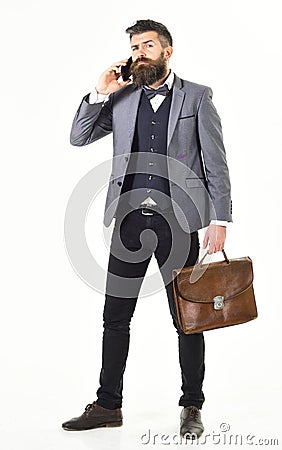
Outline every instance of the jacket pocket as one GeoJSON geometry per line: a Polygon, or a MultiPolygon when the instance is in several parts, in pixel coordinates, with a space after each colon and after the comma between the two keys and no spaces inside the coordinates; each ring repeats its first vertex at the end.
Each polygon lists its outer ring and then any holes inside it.
{"type": "Polygon", "coordinates": [[[189,115],[183,116],[178,118],[178,120],[189,119],[190,118],[194,118],[195,116],[195,114],[191,114],[193,115],[189,115]]]}

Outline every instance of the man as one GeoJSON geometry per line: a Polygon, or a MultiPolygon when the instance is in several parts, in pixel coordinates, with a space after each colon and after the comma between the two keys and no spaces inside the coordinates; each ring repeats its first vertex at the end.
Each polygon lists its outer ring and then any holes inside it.
{"type": "Polygon", "coordinates": [[[71,132],[71,144],[78,146],[88,145],[113,131],[114,157],[105,209],[104,223],[107,227],[116,218],[111,243],[105,297],[102,367],[96,401],[86,406],[83,414],[66,422],[62,425],[65,430],[81,430],[122,425],[122,399],[123,377],[128,353],[130,323],[144,276],[153,253],[156,258],[165,285],[171,316],[178,335],[179,353],[183,393],[178,404],[183,407],[181,414],[180,434],[199,437],[204,430],[200,411],[205,399],[202,389],[204,374],[204,333],[186,335],[179,330],[172,289],[172,269],[195,264],[199,254],[198,230],[207,226],[203,244],[210,254],[223,249],[226,236],[226,222],[232,221],[229,176],[222,137],[220,119],[212,102],[212,90],[208,87],[182,80],[169,69],[169,60],[173,51],[171,35],[165,26],[152,20],[140,20],[126,30],[130,37],[132,57],[131,78],[125,82],[121,78],[121,67],[126,65],[126,59],[114,63],[101,75],[94,92],[84,97],[75,116],[71,132]]]}

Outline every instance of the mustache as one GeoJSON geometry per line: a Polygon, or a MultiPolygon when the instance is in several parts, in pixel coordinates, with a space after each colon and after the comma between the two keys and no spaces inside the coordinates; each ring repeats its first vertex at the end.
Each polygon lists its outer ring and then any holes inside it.
{"type": "Polygon", "coordinates": [[[131,68],[132,68],[137,66],[139,62],[142,62],[155,65],[155,61],[149,58],[143,57],[138,57],[133,63],[132,61],[131,68]]]}

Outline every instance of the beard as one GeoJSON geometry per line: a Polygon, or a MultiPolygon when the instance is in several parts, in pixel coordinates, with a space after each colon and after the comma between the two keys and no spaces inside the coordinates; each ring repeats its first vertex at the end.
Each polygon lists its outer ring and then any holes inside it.
{"type": "Polygon", "coordinates": [[[167,72],[167,61],[164,56],[164,52],[163,50],[158,59],[154,60],[147,58],[143,57],[139,58],[131,64],[130,70],[133,78],[133,82],[137,87],[141,87],[144,85],[148,86],[154,84],[158,81],[166,76],[167,72]],[[138,64],[141,60],[145,64],[138,64]]]}

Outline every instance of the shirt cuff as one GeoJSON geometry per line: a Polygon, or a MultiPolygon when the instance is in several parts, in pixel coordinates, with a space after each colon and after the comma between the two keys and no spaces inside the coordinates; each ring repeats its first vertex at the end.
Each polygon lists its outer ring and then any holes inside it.
{"type": "Polygon", "coordinates": [[[104,102],[108,100],[109,94],[103,94],[97,93],[96,88],[94,91],[89,94],[89,104],[92,104],[104,102]]]}
{"type": "Polygon", "coordinates": [[[227,226],[228,222],[227,221],[217,220],[211,220],[210,223],[211,224],[222,226],[228,227],[227,226]]]}

